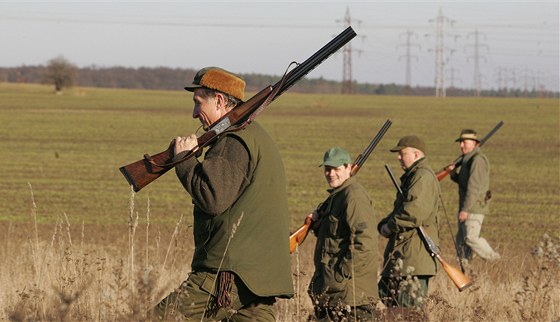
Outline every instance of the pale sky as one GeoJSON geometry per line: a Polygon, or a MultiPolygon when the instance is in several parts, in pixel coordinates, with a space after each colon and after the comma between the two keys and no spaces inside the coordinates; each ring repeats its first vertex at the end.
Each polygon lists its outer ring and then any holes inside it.
{"type": "MultiPolygon", "coordinates": [[[[349,11],[352,26],[359,35],[349,43],[352,47],[352,78],[360,82],[406,84],[407,31],[410,31],[409,46],[411,85],[434,86],[435,80],[436,18],[440,9],[445,18],[444,33],[446,84],[462,88],[473,88],[477,47],[482,89],[502,87],[528,89],[541,85],[550,90],[559,91],[559,1],[414,1],[350,1],[334,0],[328,1],[113,1],[86,2],[82,1],[0,1],[0,67],[14,67],[24,65],[46,65],[49,60],[60,55],[80,67],[97,66],[200,68],[207,66],[219,66],[237,73],[282,74],[291,61],[303,61],[346,28],[345,15],[349,11]],[[478,48],[476,42],[475,32],[478,32],[478,48]]],[[[343,54],[340,50],[307,76],[342,80],[343,54]]]]}

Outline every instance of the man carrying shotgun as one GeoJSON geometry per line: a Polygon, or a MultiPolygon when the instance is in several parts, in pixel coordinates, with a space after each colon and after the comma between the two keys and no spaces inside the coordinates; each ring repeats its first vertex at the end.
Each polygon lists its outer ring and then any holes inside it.
{"type": "Polygon", "coordinates": [[[479,141],[477,137],[477,133],[471,129],[464,129],[456,141],[460,143],[460,147],[463,158],[459,171],[456,170],[454,162],[447,167],[451,179],[458,184],[459,192],[458,231],[456,238],[459,256],[463,262],[467,262],[471,260],[474,252],[485,260],[496,260],[500,259],[500,255],[495,251],[484,238],[480,237],[481,228],[485,215],[488,215],[491,196],[489,188],[489,163],[488,159],[482,152],[479,146],[479,141]]]}
{"type": "Polygon", "coordinates": [[[372,304],[377,298],[377,237],[374,210],[366,191],[351,174],[352,170],[352,162],[347,151],[337,146],[326,151],[321,165],[327,182],[330,188],[328,198],[311,214],[312,228],[317,238],[314,254],[315,271],[308,290],[313,303],[316,317],[319,321],[332,321],[353,320],[355,316],[358,321],[372,320],[373,308],[372,304]]]}
{"type": "Polygon", "coordinates": [[[398,194],[392,212],[379,222],[377,228],[380,234],[389,239],[384,254],[384,265],[378,287],[381,299],[388,307],[422,307],[422,299],[427,297],[429,279],[437,273],[438,263],[426,248],[417,228],[421,226],[437,246],[439,242],[438,235],[438,215],[440,188],[439,183],[434,173],[428,164],[425,155],[425,144],[419,137],[412,135],[401,138],[396,146],[389,151],[398,153],[397,158],[405,172],[400,178],[402,195],[398,194]],[[419,284],[419,290],[405,287],[409,275],[419,284]]]}
{"type": "MultiPolygon", "coordinates": [[[[190,158],[175,166],[177,177],[194,202],[194,216],[193,229],[195,248],[189,277],[178,288],[159,303],[155,309],[156,316],[163,320],[186,320],[209,321],[226,319],[233,321],[275,321],[273,306],[276,297],[288,298],[293,296],[288,240],[289,228],[287,199],[283,164],[278,150],[272,139],[258,123],[253,121],[243,130],[220,135],[210,146],[201,162],[196,158],[190,158]]],[[[205,130],[241,103],[244,98],[245,82],[237,76],[220,68],[210,67],[201,70],[197,73],[192,84],[184,88],[193,93],[194,108],[192,116],[198,118],[205,130]]],[[[179,160],[190,151],[199,151],[195,134],[185,137],[177,137],[174,141],[174,161],[179,160]]]]}

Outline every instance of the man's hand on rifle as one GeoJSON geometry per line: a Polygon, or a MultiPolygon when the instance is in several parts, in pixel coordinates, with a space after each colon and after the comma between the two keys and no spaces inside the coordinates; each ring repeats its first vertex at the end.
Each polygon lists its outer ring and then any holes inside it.
{"type": "Polygon", "coordinates": [[[467,220],[468,216],[468,212],[464,211],[460,211],[458,214],[458,220],[461,222],[463,222],[467,220]]]}
{"type": "Polygon", "coordinates": [[[383,236],[389,239],[392,234],[391,230],[389,229],[387,224],[385,224],[381,227],[380,232],[382,235],[383,236]]]}
{"type": "Polygon", "coordinates": [[[449,172],[450,173],[455,169],[455,165],[456,164],[452,163],[446,167],[445,170],[449,172]]]}
{"type": "Polygon", "coordinates": [[[182,152],[186,151],[190,151],[195,149],[198,147],[198,143],[197,136],[194,134],[189,135],[191,136],[185,137],[179,137],[175,138],[174,143],[174,154],[176,155],[182,152]]]}

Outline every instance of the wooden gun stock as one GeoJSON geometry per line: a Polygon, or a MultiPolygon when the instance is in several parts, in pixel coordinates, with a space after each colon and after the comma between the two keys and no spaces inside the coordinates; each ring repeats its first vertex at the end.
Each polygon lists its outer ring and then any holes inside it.
{"type": "Polygon", "coordinates": [[[312,221],[310,217],[306,217],[304,224],[298,228],[295,232],[290,235],[290,253],[293,253],[298,246],[299,245],[304,241],[307,236],[309,232],[312,221]]]}
{"type": "Polygon", "coordinates": [[[168,149],[153,156],[145,155],[143,159],[137,161],[125,166],[120,167],[119,169],[135,192],[137,192],[144,187],[171,169],[174,166],[161,167],[155,166],[148,161],[150,159],[159,164],[166,164],[170,163],[174,155],[173,147],[171,144],[168,149]]]}
{"type": "Polygon", "coordinates": [[[472,285],[472,281],[469,277],[464,274],[457,268],[453,266],[448,263],[442,258],[440,254],[433,255],[436,257],[442,266],[442,267],[448,276],[452,281],[460,292],[472,285]]]}
{"type": "Polygon", "coordinates": [[[424,228],[420,226],[417,230],[425,244],[427,249],[431,254],[434,257],[441,263],[442,267],[448,276],[459,290],[462,291],[468,287],[472,285],[472,280],[458,269],[452,266],[445,261],[440,254],[439,248],[435,244],[431,238],[425,233],[424,228]]]}

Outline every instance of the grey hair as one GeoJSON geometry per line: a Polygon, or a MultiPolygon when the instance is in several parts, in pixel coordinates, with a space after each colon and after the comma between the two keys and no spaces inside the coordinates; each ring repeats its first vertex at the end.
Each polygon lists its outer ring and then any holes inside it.
{"type": "Polygon", "coordinates": [[[222,92],[207,88],[202,88],[199,92],[200,97],[207,99],[213,97],[218,93],[222,94],[226,99],[226,103],[225,104],[227,108],[233,108],[242,103],[242,101],[234,97],[233,96],[222,92]]]}

